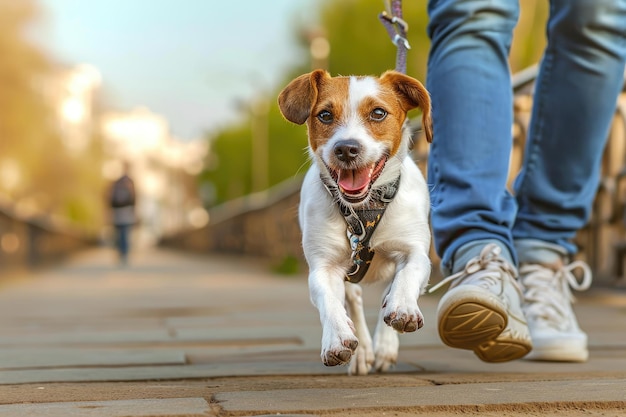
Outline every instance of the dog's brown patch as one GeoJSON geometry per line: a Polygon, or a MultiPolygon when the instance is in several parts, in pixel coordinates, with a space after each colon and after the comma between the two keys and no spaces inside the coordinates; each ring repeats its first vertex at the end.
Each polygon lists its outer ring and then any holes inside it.
{"type": "MultiPolygon", "coordinates": [[[[337,129],[338,124],[346,123],[351,111],[350,106],[350,77],[331,77],[326,71],[318,70],[302,75],[291,82],[279,95],[279,106],[285,118],[297,124],[307,123],[309,138],[309,144],[313,152],[329,140],[337,129]],[[332,121],[325,123],[317,118],[324,110],[332,113],[332,121]]],[[[379,88],[376,94],[363,97],[356,110],[361,123],[369,130],[374,138],[387,144],[391,156],[397,152],[401,144],[403,123],[409,110],[418,107],[422,110],[422,122],[427,141],[432,142],[432,124],[430,112],[430,99],[427,91],[421,83],[413,78],[394,71],[387,71],[381,77],[376,79],[379,88]],[[387,112],[387,116],[382,120],[372,120],[371,115],[375,108],[381,108],[387,112]]]]}
{"type": "Polygon", "coordinates": [[[317,86],[318,90],[317,102],[313,103],[311,113],[307,123],[311,149],[315,152],[317,148],[327,142],[332,136],[337,128],[337,124],[342,122],[345,118],[348,110],[349,77],[328,77],[320,80],[317,86]],[[329,124],[325,124],[316,117],[323,111],[329,111],[333,116],[333,122],[329,124]]]}

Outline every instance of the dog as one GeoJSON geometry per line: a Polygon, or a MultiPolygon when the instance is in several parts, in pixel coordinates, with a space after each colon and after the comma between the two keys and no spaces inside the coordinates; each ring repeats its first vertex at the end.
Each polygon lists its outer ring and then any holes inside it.
{"type": "Polygon", "coordinates": [[[348,374],[364,375],[373,370],[380,372],[388,371],[397,361],[399,342],[397,333],[412,332],[422,327],[423,317],[417,302],[427,284],[431,272],[429,214],[430,203],[427,185],[421,172],[409,154],[411,136],[406,112],[415,108],[421,108],[423,130],[428,141],[432,141],[431,103],[428,92],[418,80],[396,71],[387,71],[379,77],[369,76],[332,77],[325,70],[316,70],[293,79],[279,94],[278,103],[284,119],[299,125],[306,123],[308,130],[308,152],[312,163],[304,178],[300,194],[299,217],[304,255],[309,267],[308,281],[311,300],[319,312],[323,330],[321,353],[322,362],[328,366],[349,365],[348,374]],[[368,329],[363,309],[362,289],[358,283],[362,279],[363,284],[381,280],[388,281],[373,340],[368,329]]]}

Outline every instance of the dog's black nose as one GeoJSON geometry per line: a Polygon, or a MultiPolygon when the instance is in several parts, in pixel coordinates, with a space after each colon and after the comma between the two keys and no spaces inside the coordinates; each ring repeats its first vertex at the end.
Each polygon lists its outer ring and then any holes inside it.
{"type": "Polygon", "coordinates": [[[336,143],[334,147],[334,153],[337,158],[338,159],[343,162],[349,162],[355,159],[359,154],[361,150],[361,146],[359,142],[353,139],[348,139],[346,140],[341,140],[336,143]]]}

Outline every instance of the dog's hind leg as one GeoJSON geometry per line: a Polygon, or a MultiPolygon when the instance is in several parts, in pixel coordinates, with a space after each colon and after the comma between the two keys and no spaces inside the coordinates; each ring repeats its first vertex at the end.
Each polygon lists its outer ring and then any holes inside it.
{"type": "MultiPolygon", "coordinates": [[[[374,369],[378,372],[386,372],[396,364],[398,355],[399,345],[399,338],[397,332],[385,323],[384,316],[384,309],[380,309],[378,319],[374,335],[373,343],[375,360],[374,363],[374,369]]],[[[390,290],[391,282],[384,293],[383,300],[385,300],[390,290]]]]}
{"type": "Polygon", "coordinates": [[[345,282],[346,294],[346,300],[349,313],[354,325],[359,344],[351,360],[348,373],[352,375],[366,375],[371,369],[374,362],[374,354],[372,341],[366,321],[363,307],[362,288],[357,284],[345,282]]]}

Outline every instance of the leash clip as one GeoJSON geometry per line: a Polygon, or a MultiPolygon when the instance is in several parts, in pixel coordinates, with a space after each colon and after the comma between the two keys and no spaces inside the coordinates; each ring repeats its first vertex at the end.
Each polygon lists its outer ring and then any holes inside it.
{"type": "Polygon", "coordinates": [[[395,15],[391,16],[385,11],[384,11],[382,12],[381,13],[381,17],[393,24],[395,24],[400,25],[403,31],[407,32],[409,28],[409,26],[407,22],[403,19],[395,15]]]}
{"type": "Polygon", "coordinates": [[[411,49],[410,45],[408,41],[405,37],[403,37],[398,34],[396,34],[392,40],[392,43],[397,47],[399,46],[398,43],[401,42],[403,46],[407,49],[411,49]]]}

